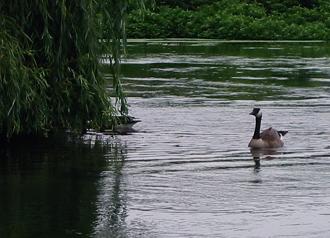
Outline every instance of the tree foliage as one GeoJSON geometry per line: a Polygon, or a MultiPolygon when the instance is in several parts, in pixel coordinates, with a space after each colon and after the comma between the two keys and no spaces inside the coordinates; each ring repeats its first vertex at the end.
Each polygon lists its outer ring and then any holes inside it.
{"type": "Polygon", "coordinates": [[[134,11],[128,16],[128,36],[132,38],[162,38],[171,37],[178,38],[182,37],[203,38],[232,39],[243,40],[326,40],[330,39],[330,2],[323,0],[234,0],[214,0],[209,4],[203,4],[194,9],[188,9],[180,5],[174,6],[172,1],[163,0],[161,5],[159,5],[154,9],[148,9],[143,19],[134,11]]]}
{"type": "Polygon", "coordinates": [[[156,0],[155,2],[157,6],[168,6],[173,8],[177,7],[188,10],[196,9],[201,6],[208,4],[214,3],[216,1],[214,0],[156,0]]]}
{"type": "MultiPolygon", "coordinates": [[[[14,135],[29,134],[46,134],[50,132],[65,129],[82,130],[89,126],[100,127],[106,122],[112,121],[113,115],[119,112],[125,115],[127,111],[127,104],[119,78],[119,65],[123,41],[125,34],[125,16],[130,0],[112,0],[106,1],[84,0],[71,1],[65,0],[14,0],[0,2],[0,125],[0,136],[10,137],[14,135]],[[106,52],[111,65],[114,95],[116,96],[116,102],[112,104],[106,87],[107,83],[100,69],[100,58],[106,52]],[[107,39],[101,40],[104,28],[108,29],[107,39]]],[[[143,4],[142,0],[138,3],[143,4]]]]}

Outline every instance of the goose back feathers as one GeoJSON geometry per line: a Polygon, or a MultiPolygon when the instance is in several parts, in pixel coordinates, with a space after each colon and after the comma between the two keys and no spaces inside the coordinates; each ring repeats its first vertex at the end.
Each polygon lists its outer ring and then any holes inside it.
{"type": "Polygon", "coordinates": [[[285,144],[284,143],[282,139],[283,137],[288,131],[278,131],[275,129],[271,127],[265,130],[260,133],[260,131],[262,115],[260,108],[254,108],[252,112],[249,114],[255,116],[256,120],[255,129],[252,139],[250,141],[248,146],[252,148],[277,148],[281,147],[285,144]]]}

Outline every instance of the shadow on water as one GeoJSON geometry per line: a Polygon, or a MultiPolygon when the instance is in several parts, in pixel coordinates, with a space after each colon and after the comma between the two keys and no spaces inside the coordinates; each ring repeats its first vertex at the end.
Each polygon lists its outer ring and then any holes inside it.
{"type": "Polygon", "coordinates": [[[124,219],[123,209],[125,199],[121,192],[121,174],[126,154],[126,147],[113,137],[101,140],[95,136],[76,138],[65,136],[60,136],[52,139],[25,142],[19,141],[0,149],[0,237],[90,237],[99,233],[96,230],[100,223],[106,221],[107,229],[111,234],[115,235],[124,219]],[[109,202],[105,204],[100,204],[100,196],[104,196],[102,180],[104,176],[102,172],[106,170],[110,176],[106,177],[113,186],[105,192],[109,198],[109,202]],[[108,213],[103,213],[104,209],[108,213]]]}

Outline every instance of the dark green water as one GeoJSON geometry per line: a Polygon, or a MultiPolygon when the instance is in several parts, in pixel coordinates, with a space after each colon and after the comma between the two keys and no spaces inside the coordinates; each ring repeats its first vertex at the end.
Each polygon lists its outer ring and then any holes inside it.
{"type": "Polygon", "coordinates": [[[128,57],[123,62],[123,76],[132,114],[143,121],[136,125],[137,133],[113,136],[91,133],[78,140],[59,138],[41,142],[19,142],[11,148],[0,150],[0,237],[227,237],[328,237],[330,233],[330,128],[330,44],[318,42],[232,42],[181,40],[164,41],[158,40],[128,42],[128,57]],[[262,128],[272,127],[290,131],[285,137],[285,147],[273,152],[260,152],[260,167],[256,167],[252,154],[247,147],[254,128],[254,119],[248,114],[255,105],[263,109],[262,128]]]}
{"type": "MultiPolygon", "coordinates": [[[[102,143],[88,138],[84,140],[71,140],[65,136],[44,141],[38,141],[18,142],[16,148],[6,148],[1,151],[0,172],[0,202],[1,206],[0,221],[0,237],[87,237],[95,233],[98,216],[97,208],[99,203],[98,198],[101,188],[102,173],[107,169],[110,173],[108,177],[113,179],[112,188],[113,200],[108,206],[109,211],[115,211],[121,200],[119,195],[121,171],[125,161],[125,147],[111,139],[111,143],[108,143],[108,139],[102,139],[102,143]]],[[[116,212],[109,217],[109,223],[115,227],[121,222],[115,218],[116,212]]]]}

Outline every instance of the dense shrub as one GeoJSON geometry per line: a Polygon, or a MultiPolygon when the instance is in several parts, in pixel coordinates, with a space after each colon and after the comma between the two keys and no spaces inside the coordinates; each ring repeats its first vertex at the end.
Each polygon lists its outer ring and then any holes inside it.
{"type": "Polygon", "coordinates": [[[164,0],[161,5],[171,2],[168,6],[159,6],[152,10],[147,10],[143,16],[137,12],[131,12],[128,18],[128,37],[133,38],[155,38],[178,37],[205,38],[230,39],[260,40],[326,40],[330,39],[330,3],[324,0],[304,0],[284,0],[286,1],[274,0],[261,1],[257,0],[220,0],[208,1],[208,5],[204,4],[193,10],[184,8],[175,7],[173,2],[164,0]]]}

